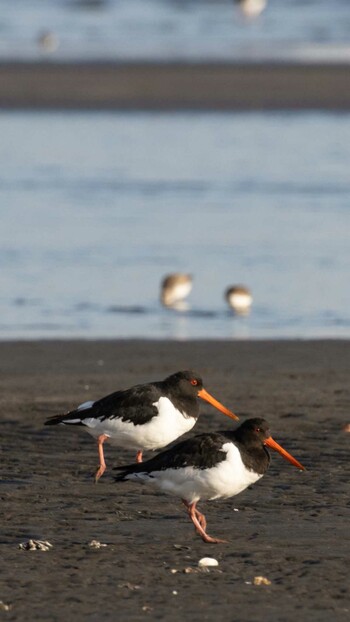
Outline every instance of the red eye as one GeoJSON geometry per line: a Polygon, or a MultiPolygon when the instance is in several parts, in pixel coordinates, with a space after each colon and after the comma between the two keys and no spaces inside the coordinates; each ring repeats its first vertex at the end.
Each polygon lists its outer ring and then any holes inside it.
{"type": "Polygon", "coordinates": [[[257,432],[261,432],[261,429],[259,428],[255,428],[256,433],[257,432]]]}
{"type": "Polygon", "coordinates": [[[195,379],[191,379],[191,381],[190,381],[193,386],[194,386],[198,385],[198,381],[195,379]]]}

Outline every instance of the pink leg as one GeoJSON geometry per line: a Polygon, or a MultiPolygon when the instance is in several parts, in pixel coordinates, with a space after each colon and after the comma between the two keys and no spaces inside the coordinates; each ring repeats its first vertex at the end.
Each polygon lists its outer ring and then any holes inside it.
{"type": "Polygon", "coordinates": [[[100,464],[98,469],[95,475],[95,483],[96,483],[106,470],[106,466],[104,458],[103,445],[104,441],[108,439],[109,438],[107,435],[103,434],[99,436],[97,440],[98,444],[98,449],[100,464]]]}
{"type": "Polygon", "coordinates": [[[199,522],[204,531],[206,531],[207,523],[205,516],[200,512],[199,512],[196,507],[195,511],[199,522]]]}
{"type": "MultiPolygon", "coordinates": [[[[199,522],[204,531],[206,530],[207,522],[205,516],[196,508],[195,507],[195,512],[199,522]]],[[[183,500],[182,500],[188,511],[190,506],[190,505],[187,501],[183,500]]]]}
{"type": "Polygon", "coordinates": [[[139,450],[136,455],[136,463],[141,463],[142,461],[142,450],[139,450]]]}
{"type": "MultiPolygon", "coordinates": [[[[196,508],[195,507],[195,512],[198,520],[200,524],[204,531],[206,530],[207,522],[205,516],[196,508]]],[[[190,507],[190,505],[186,500],[182,500],[184,504],[188,511],[189,511],[190,507]]]]}
{"type": "Polygon", "coordinates": [[[183,500],[184,503],[187,508],[190,517],[194,525],[197,532],[202,538],[204,542],[211,543],[224,543],[228,541],[215,538],[213,538],[206,533],[206,520],[203,514],[200,513],[196,508],[196,502],[190,504],[183,500]]]}

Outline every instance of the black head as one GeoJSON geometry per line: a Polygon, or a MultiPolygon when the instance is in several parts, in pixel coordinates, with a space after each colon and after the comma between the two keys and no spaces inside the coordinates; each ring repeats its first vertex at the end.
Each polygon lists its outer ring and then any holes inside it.
{"type": "Polygon", "coordinates": [[[183,394],[193,395],[194,397],[198,397],[198,393],[203,387],[203,382],[201,378],[198,373],[188,370],[177,372],[171,375],[164,380],[164,383],[172,387],[176,388],[183,394]]]}
{"type": "Polygon", "coordinates": [[[297,460],[271,437],[268,424],[265,419],[257,418],[253,418],[245,421],[235,432],[236,439],[250,449],[263,446],[266,452],[266,446],[276,451],[292,464],[299,469],[304,470],[304,468],[298,460],[297,460]]]}
{"type": "Polygon", "coordinates": [[[254,444],[258,444],[263,445],[266,439],[270,437],[269,425],[268,425],[267,421],[261,418],[253,418],[245,421],[238,427],[235,433],[238,440],[244,441],[245,443],[254,444]]]}
{"type": "Polygon", "coordinates": [[[164,380],[164,384],[174,392],[178,394],[181,393],[181,396],[185,399],[198,397],[209,403],[221,412],[233,419],[237,420],[238,418],[235,414],[224,406],[209,393],[204,388],[202,379],[199,374],[193,371],[186,370],[175,373],[164,380]]]}

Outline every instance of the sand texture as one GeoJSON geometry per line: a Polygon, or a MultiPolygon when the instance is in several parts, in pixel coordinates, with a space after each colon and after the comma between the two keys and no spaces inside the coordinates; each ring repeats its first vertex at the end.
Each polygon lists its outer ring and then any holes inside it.
{"type": "MultiPolygon", "coordinates": [[[[1,540],[0,608],[4,620],[98,621],[131,620],[274,622],[349,620],[350,501],[349,496],[349,453],[350,435],[341,428],[350,421],[350,343],[345,341],[301,342],[186,342],[117,341],[75,342],[53,342],[1,343],[1,540]],[[97,464],[96,443],[85,431],[43,426],[46,417],[136,383],[162,378],[175,370],[193,368],[201,372],[207,389],[242,418],[261,415],[269,421],[273,436],[308,468],[301,473],[274,453],[268,474],[259,482],[231,500],[204,503],[200,507],[208,519],[208,533],[229,540],[229,544],[207,545],[196,534],[179,500],[131,483],[115,484],[111,467],[133,461],[132,453],[106,445],[107,471],[96,486],[92,480],[97,464]],[[54,547],[46,551],[21,551],[17,545],[30,539],[49,541],[54,547]],[[198,560],[205,556],[217,558],[219,566],[207,572],[197,571],[198,560]],[[272,584],[253,585],[256,576],[266,577],[272,584]],[[96,549],[87,546],[94,539],[109,546],[96,549]]],[[[195,433],[231,427],[231,421],[203,402],[195,433]]]]}

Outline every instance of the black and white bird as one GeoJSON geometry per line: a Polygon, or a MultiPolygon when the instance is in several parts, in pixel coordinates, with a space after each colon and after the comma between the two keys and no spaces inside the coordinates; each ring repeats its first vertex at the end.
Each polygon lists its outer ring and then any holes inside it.
{"type": "Polygon", "coordinates": [[[202,434],[181,442],[143,463],[122,467],[115,467],[122,472],[116,478],[116,482],[129,480],[149,483],[164,492],[181,498],[195,527],[196,531],[206,543],[226,542],[209,536],[206,531],[206,518],[196,507],[199,500],[211,500],[235,496],[260,479],[268,469],[270,458],[267,447],[274,449],[300,470],[304,470],[303,466],[276,442],[270,435],[268,424],[263,418],[246,419],[236,430],[202,434]]]}
{"type": "Polygon", "coordinates": [[[99,466],[95,476],[97,482],[106,469],[103,447],[105,441],[127,448],[137,450],[136,462],[142,462],[142,450],[156,450],[164,447],[191,429],[195,424],[199,415],[198,397],[208,402],[226,415],[237,420],[237,416],[219,402],[204,389],[201,377],[193,371],[178,371],[164,380],[134,386],[129,389],[115,392],[96,401],[87,401],[66,414],[53,416],[46,421],[44,425],[54,425],[59,424],[84,426],[89,433],[98,440],[99,466]]]}

